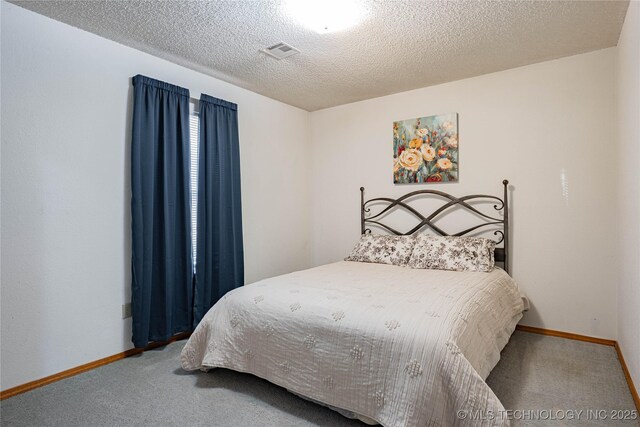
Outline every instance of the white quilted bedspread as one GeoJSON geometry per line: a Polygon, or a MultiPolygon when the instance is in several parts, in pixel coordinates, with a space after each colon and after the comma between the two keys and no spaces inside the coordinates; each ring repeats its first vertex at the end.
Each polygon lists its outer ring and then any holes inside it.
{"type": "Polygon", "coordinates": [[[187,370],[221,367],[253,374],[304,396],[373,419],[386,426],[507,425],[507,420],[473,420],[471,416],[461,419],[455,414],[460,410],[498,413],[505,409],[484,381],[497,362],[524,309],[523,301],[514,281],[501,268],[488,273],[412,269],[390,265],[349,262],[339,262],[256,282],[230,292],[211,309],[193,333],[183,350],[181,358],[182,367],[187,370]]]}

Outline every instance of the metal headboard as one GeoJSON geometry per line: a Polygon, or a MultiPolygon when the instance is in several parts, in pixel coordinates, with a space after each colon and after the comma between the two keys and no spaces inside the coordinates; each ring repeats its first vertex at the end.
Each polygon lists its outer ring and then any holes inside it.
{"type": "Polygon", "coordinates": [[[444,236],[462,236],[486,226],[501,226],[502,230],[495,230],[493,234],[500,237],[495,244],[502,244],[501,248],[495,248],[495,261],[504,263],[504,270],[509,274],[509,222],[508,185],[509,181],[505,179],[503,183],[503,200],[495,196],[478,194],[459,197],[437,190],[422,190],[414,191],[404,195],[397,199],[383,197],[364,200],[364,187],[360,187],[361,195],[361,234],[371,233],[371,229],[367,228],[367,224],[374,224],[396,235],[411,235],[426,226],[438,234],[444,236]],[[458,206],[478,215],[486,221],[456,233],[451,234],[446,232],[432,222],[441,214],[452,206],[458,206]],[[407,232],[401,232],[381,222],[382,216],[397,207],[404,209],[417,217],[420,222],[407,232]],[[439,196],[445,199],[446,203],[426,216],[408,204],[407,199],[416,196],[425,194],[439,196]],[[466,202],[476,199],[488,202],[492,201],[496,202],[493,207],[498,212],[502,211],[502,218],[498,218],[485,214],[466,202]],[[389,203],[378,213],[367,218],[366,214],[371,213],[371,208],[367,205],[374,203],[389,203]]]}

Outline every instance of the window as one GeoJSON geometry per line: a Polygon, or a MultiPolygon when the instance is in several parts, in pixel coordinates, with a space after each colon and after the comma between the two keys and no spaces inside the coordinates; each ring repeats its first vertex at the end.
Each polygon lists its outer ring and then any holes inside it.
{"type": "Polygon", "coordinates": [[[199,116],[194,112],[189,116],[190,148],[190,174],[191,196],[191,207],[192,245],[193,265],[195,270],[197,242],[197,214],[198,192],[198,157],[199,135],[199,116]]]}

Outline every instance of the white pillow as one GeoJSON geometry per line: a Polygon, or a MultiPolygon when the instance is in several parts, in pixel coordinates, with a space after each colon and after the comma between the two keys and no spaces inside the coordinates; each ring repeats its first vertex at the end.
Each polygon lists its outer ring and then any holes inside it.
{"type": "Polygon", "coordinates": [[[411,257],[416,239],[412,236],[401,236],[379,235],[364,234],[354,248],[349,256],[344,260],[349,261],[389,264],[401,266],[405,266],[411,257]]]}
{"type": "Polygon", "coordinates": [[[408,264],[410,268],[464,271],[489,272],[493,270],[495,263],[494,257],[495,241],[490,239],[473,237],[437,236],[422,234],[416,237],[416,242],[408,264]]]}

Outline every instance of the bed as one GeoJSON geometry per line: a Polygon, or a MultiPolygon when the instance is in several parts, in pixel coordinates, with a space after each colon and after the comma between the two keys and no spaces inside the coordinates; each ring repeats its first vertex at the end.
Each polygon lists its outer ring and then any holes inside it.
{"type": "MultiPolygon", "coordinates": [[[[491,272],[428,270],[383,264],[343,261],[263,280],[228,292],[207,314],[191,336],[180,356],[184,370],[205,370],[220,367],[256,375],[303,397],[331,407],[346,415],[386,426],[508,425],[503,406],[485,382],[522,315],[526,302],[508,272],[508,218],[507,185],[504,181],[504,200],[494,196],[474,195],[459,198],[433,190],[420,190],[397,199],[379,198],[366,201],[361,188],[361,232],[366,235],[371,226],[379,226],[396,235],[412,234],[426,226],[439,234],[448,235],[433,222],[435,217],[453,206],[476,211],[487,227],[499,225],[503,228],[496,232],[503,247],[495,252],[496,260],[504,263],[504,268],[494,268],[491,272]],[[445,198],[446,208],[427,216],[412,212],[419,221],[417,228],[401,233],[381,223],[385,210],[411,208],[407,200],[424,194],[445,198]],[[502,217],[483,214],[470,202],[480,198],[495,200],[494,210],[503,211],[502,217]],[[381,214],[370,215],[371,203],[387,203],[381,214]]],[[[462,231],[462,235],[485,227],[478,225],[462,231]]]]}

